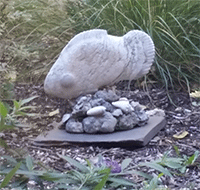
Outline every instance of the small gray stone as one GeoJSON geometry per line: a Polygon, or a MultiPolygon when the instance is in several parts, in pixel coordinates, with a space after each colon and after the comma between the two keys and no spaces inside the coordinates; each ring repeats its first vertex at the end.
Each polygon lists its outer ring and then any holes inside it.
{"type": "Polygon", "coordinates": [[[159,141],[161,139],[159,138],[161,137],[157,136],[155,137],[150,141],[153,143],[155,143],[159,141]]]}
{"type": "Polygon", "coordinates": [[[91,109],[91,103],[90,105],[91,95],[87,95],[89,96],[83,96],[78,99],[77,103],[73,108],[72,115],[75,117],[86,116],[87,111],[90,109],[91,109]]]}
{"type": "Polygon", "coordinates": [[[119,99],[119,95],[118,97],[115,92],[111,90],[99,90],[101,91],[97,91],[94,95],[95,98],[101,98],[105,100],[106,101],[110,102],[117,101],[119,99]]]}
{"type": "Polygon", "coordinates": [[[98,99],[92,99],[90,102],[90,103],[92,107],[99,106],[104,106],[105,107],[107,111],[112,112],[114,109],[114,107],[108,102],[101,98],[96,98],[98,99]]]}
{"type": "Polygon", "coordinates": [[[145,110],[146,108],[147,107],[138,103],[140,102],[131,101],[130,105],[132,106],[133,110],[145,110]]]}
{"type": "Polygon", "coordinates": [[[83,133],[84,132],[82,123],[78,121],[77,121],[73,118],[72,118],[68,120],[65,126],[66,131],[72,133],[83,133]]]}
{"type": "Polygon", "coordinates": [[[137,106],[134,108],[134,112],[137,116],[139,120],[138,125],[141,126],[145,125],[149,119],[148,115],[146,113],[139,104],[138,106],[137,106]]]}
{"type": "Polygon", "coordinates": [[[112,113],[112,114],[114,117],[118,117],[123,115],[123,113],[121,109],[115,109],[112,113]]]}
{"type": "Polygon", "coordinates": [[[88,110],[87,113],[88,116],[94,116],[103,115],[105,112],[106,108],[103,106],[98,106],[94,107],[88,110]]]}
{"type": "Polygon", "coordinates": [[[155,109],[146,111],[146,113],[148,116],[152,116],[156,115],[157,116],[161,116],[165,117],[165,113],[164,110],[156,108],[155,109]]]}
{"type": "Polygon", "coordinates": [[[116,124],[117,124],[117,119],[114,117],[113,117],[111,113],[107,112],[105,112],[103,120],[103,123],[100,129],[100,132],[107,133],[114,132],[116,124]]]}
{"type": "Polygon", "coordinates": [[[134,110],[131,105],[130,105],[128,100],[119,100],[121,101],[112,102],[112,105],[116,107],[116,108],[120,108],[123,112],[123,113],[127,114],[132,112],[134,110]]]}
{"type": "Polygon", "coordinates": [[[139,102],[131,101],[130,104],[135,111],[135,107],[140,106],[139,102]]]}
{"type": "Polygon", "coordinates": [[[62,123],[64,123],[68,121],[71,116],[71,114],[64,114],[62,118],[62,123]]]}
{"type": "Polygon", "coordinates": [[[17,136],[17,134],[15,133],[11,133],[11,136],[14,138],[18,137],[17,136]]]}
{"type": "Polygon", "coordinates": [[[100,119],[99,119],[100,117],[89,116],[89,117],[84,118],[82,122],[83,123],[83,127],[85,132],[88,133],[94,134],[99,132],[101,124],[102,124],[100,119]]]}
{"type": "Polygon", "coordinates": [[[148,121],[149,119],[148,115],[144,112],[143,113],[141,112],[137,114],[138,118],[139,118],[139,122],[138,125],[141,126],[145,125],[148,121]]]}
{"type": "Polygon", "coordinates": [[[133,112],[130,113],[126,115],[127,114],[125,114],[118,118],[118,123],[116,127],[116,130],[128,130],[132,129],[139,123],[139,119],[135,113],[133,112]]]}
{"type": "Polygon", "coordinates": [[[116,124],[117,124],[117,119],[113,117],[111,113],[107,112],[105,112],[104,115],[100,116],[91,116],[84,118],[82,124],[83,122],[83,127],[85,132],[88,133],[107,133],[114,132],[116,124]]]}

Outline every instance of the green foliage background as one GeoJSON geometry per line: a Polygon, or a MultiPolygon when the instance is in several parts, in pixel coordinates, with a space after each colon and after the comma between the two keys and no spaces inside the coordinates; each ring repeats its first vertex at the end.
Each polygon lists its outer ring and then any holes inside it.
{"type": "Polygon", "coordinates": [[[199,33],[200,27],[200,1],[190,0],[99,0],[31,0],[33,1],[23,0],[9,1],[3,0],[0,4],[0,40],[1,48],[0,55],[1,63],[7,63],[5,67],[16,71],[18,80],[27,82],[43,80],[49,69],[56,59],[62,49],[73,36],[82,31],[95,28],[107,29],[109,34],[118,35],[122,35],[133,29],[138,29],[147,32],[152,38],[156,47],[156,59],[151,71],[148,75],[148,79],[163,84],[167,87],[172,86],[184,88],[194,84],[199,86],[200,82],[200,63],[199,59],[200,55],[200,37],[199,33]]]}
{"type": "Polygon", "coordinates": [[[71,6],[68,11],[75,22],[74,30],[78,32],[92,28],[103,28],[109,31],[107,32],[114,35],[122,35],[129,31],[129,30],[136,29],[142,30],[148,33],[152,38],[156,47],[156,52],[155,67],[150,74],[160,82],[161,81],[167,86],[177,84],[185,87],[194,82],[199,85],[200,79],[199,71],[200,67],[199,57],[200,59],[200,36],[198,31],[200,30],[200,1],[176,0],[177,1],[169,0],[113,0],[109,1],[101,0],[93,1],[95,0],[85,0],[84,10],[80,5],[78,11],[76,6],[71,6]]]}

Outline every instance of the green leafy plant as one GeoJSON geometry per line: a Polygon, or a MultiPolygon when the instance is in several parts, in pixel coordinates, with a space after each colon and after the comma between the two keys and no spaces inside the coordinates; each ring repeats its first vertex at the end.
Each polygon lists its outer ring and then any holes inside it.
{"type": "Polygon", "coordinates": [[[36,168],[39,163],[34,161],[33,160],[30,156],[20,157],[18,153],[16,151],[12,150],[17,156],[18,154],[17,158],[16,158],[9,156],[2,156],[3,159],[4,157],[4,161],[0,168],[0,175],[5,175],[5,177],[2,183],[1,184],[2,187],[5,187],[6,185],[10,185],[11,180],[14,176],[15,180],[13,181],[11,186],[14,187],[12,188],[19,187],[22,189],[27,189],[27,182],[32,179],[43,189],[43,185],[41,182],[40,176],[45,175],[43,174],[47,172],[47,170],[42,171],[34,169],[36,168]]]}
{"type": "Polygon", "coordinates": [[[10,128],[12,126],[7,122],[8,112],[7,107],[2,103],[4,102],[0,102],[0,131],[2,131],[2,130],[10,128]]]}
{"type": "Polygon", "coordinates": [[[25,104],[29,103],[29,102],[38,97],[39,96],[33,96],[26,99],[20,100],[19,101],[13,100],[13,102],[14,106],[12,111],[10,115],[11,117],[26,116],[33,116],[36,114],[28,113],[24,112],[27,111],[29,109],[34,109],[34,106],[25,106],[25,104]]]}
{"type": "Polygon", "coordinates": [[[171,157],[169,156],[169,152],[165,153],[162,158],[152,162],[143,163],[139,164],[142,166],[146,166],[155,169],[160,172],[171,177],[172,177],[172,175],[170,171],[166,169],[166,167],[171,169],[180,171],[182,174],[185,173],[187,168],[193,166],[195,166],[195,162],[199,156],[199,151],[195,151],[195,152],[192,156],[180,155],[179,151],[178,150],[176,146],[176,152],[178,153],[178,157],[171,157]]]}
{"type": "MultiPolygon", "coordinates": [[[[103,188],[104,186],[106,187],[110,187],[115,188],[123,186],[123,187],[127,186],[132,187],[136,185],[134,183],[123,178],[121,176],[126,175],[119,172],[120,173],[112,173],[112,168],[113,166],[108,167],[106,160],[104,164],[101,161],[95,165],[91,162],[89,160],[85,160],[87,161],[87,166],[76,161],[70,158],[70,157],[60,155],[58,156],[67,161],[71,164],[76,168],[69,172],[69,174],[68,179],[67,179],[59,180],[58,183],[60,183],[58,187],[66,189],[68,189],[65,184],[67,180],[67,183],[72,185],[77,189],[82,189],[82,188],[99,190],[103,188]]],[[[116,162],[115,165],[116,167],[116,162]]]]}
{"type": "Polygon", "coordinates": [[[105,158],[100,155],[97,162],[93,162],[86,159],[85,163],[81,163],[69,157],[57,154],[60,158],[70,163],[73,169],[67,170],[68,171],[63,170],[62,172],[56,171],[46,167],[42,164],[33,160],[31,157],[23,154],[19,154],[20,151],[13,151],[17,157],[5,156],[1,157],[4,159],[3,163],[0,167],[0,175],[6,175],[0,186],[3,187],[9,186],[14,188],[27,188],[28,181],[31,180],[35,181],[36,184],[39,185],[40,189],[44,189],[43,181],[48,181],[53,183],[57,189],[93,189],[98,190],[105,189],[114,189],[127,187],[128,188],[140,188],[132,180],[128,180],[128,176],[134,174],[143,177],[145,180],[143,188],[140,190],[146,190],[163,189],[167,190],[168,189],[161,186],[159,179],[164,175],[171,177],[177,173],[174,171],[181,171],[182,173],[186,171],[183,167],[188,167],[194,164],[200,153],[196,152],[191,156],[186,158],[186,156],[181,157],[170,157],[168,153],[164,154],[163,157],[155,161],[141,163],[133,167],[129,166],[133,159],[128,158],[123,160],[121,164],[119,164],[115,161],[105,158]],[[143,167],[152,168],[159,173],[157,175],[151,176],[153,175],[145,173],[137,169],[143,167]],[[120,170],[118,169],[120,166],[120,170]]]}
{"type": "Polygon", "coordinates": [[[163,187],[159,185],[160,181],[159,183],[160,176],[161,178],[163,174],[161,173],[160,175],[156,176],[155,176],[148,182],[144,182],[144,187],[140,190],[170,190],[167,188],[163,187]]]}
{"type": "Polygon", "coordinates": [[[181,161],[180,162],[181,166],[180,165],[179,170],[182,172],[180,173],[185,173],[186,169],[190,167],[198,165],[196,163],[196,161],[199,156],[199,151],[195,151],[195,153],[194,154],[190,156],[184,155],[181,156],[177,146],[174,146],[175,151],[179,158],[176,159],[181,161]]]}
{"type": "Polygon", "coordinates": [[[33,113],[27,113],[26,111],[30,109],[34,109],[34,106],[27,106],[24,104],[28,103],[34,99],[38,97],[39,96],[35,96],[22,100],[18,100],[20,101],[13,100],[13,108],[7,104],[4,103],[0,101],[0,128],[1,130],[6,129],[12,126],[19,126],[17,127],[23,126],[18,122],[17,118],[20,116],[34,116],[37,114],[33,113]]]}
{"type": "Polygon", "coordinates": [[[35,169],[40,165],[36,162],[29,156],[24,157],[26,158],[21,158],[15,159],[9,156],[2,156],[5,160],[3,164],[1,165],[0,170],[0,175],[6,175],[0,186],[4,187],[8,185],[14,175],[16,175],[15,183],[14,181],[11,186],[14,187],[27,188],[27,183],[29,180],[33,180],[41,187],[39,188],[44,189],[42,181],[51,181],[55,183],[58,189],[68,189],[72,188],[79,189],[93,189],[98,190],[102,189],[105,185],[110,187],[127,186],[131,186],[135,185],[131,182],[122,178],[118,178],[115,176],[111,176],[111,168],[104,166],[100,167],[96,167],[87,159],[87,166],[76,161],[66,156],[58,155],[63,159],[67,161],[75,167],[76,169],[64,172],[58,172],[53,170],[47,169],[43,167],[39,170],[35,169]]]}
{"type": "MultiPolygon", "coordinates": [[[[13,187],[27,188],[27,182],[30,180],[34,180],[43,190],[43,181],[48,181],[54,183],[58,189],[68,189],[72,188],[79,189],[92,189],[99,190],[105,188],[135,187],[135,185],[132,181],[125,179],[123,176],[131,175],[133,171],[125,171],[130,163],[131,159],[126,159],[122,162],[121,167],[121,171],[117,173],[112,173],[112,165],[111,166],[107,159],[104,163],[100,156],[100,160],[97,165],[88,160],[87,159],[85,163],[81,164],[75,160],[67,156],[58,155],[58,156],[71,164],[75,169],[67,171],[60,172],[49,169],[38,163],[34,161],[30,156],[20,157],[19,156],[18,152],[15,153],[19,158],[16,159],[10,156],[3,156],[4,161],[0,168],[0,175],[6,175],[1,185],[3,187],[10,184],[12,188],[13,187]],[[13,176],[14,176],[15,180],[10,183],[13,176]],[[38,171],[38,166],[43,166],[38,171]],[[107,161],[109,165],[108,168],[107,161]]],[[[137,174],[150,177],[149,175],[144,174],[141,172],[136,172],[137,174]]],[[[116,163],[112,161],[112,163],[116,168],[116,163]]]]}
{"type": "MultiPolygon", "coordinates": [[[[13,129],[15,128],[13,127],[25,127],[18,121],[18,117],[21,116],[34,116],[37,114],[33,113],[29,113],[25,112],[27,111],[34,108],[34,106],[26,106],[25,104],[38,97],[36,96],[35,96],[22,100],[18,100],[20,101],[13,100],[13,108],[8,104],[2,101],[0,101],[0,132],[4,130],[13,129]]],[[[0,146],[6,148],[8,148],[7,144],[1,137],[0,139],[0,146]]]]}

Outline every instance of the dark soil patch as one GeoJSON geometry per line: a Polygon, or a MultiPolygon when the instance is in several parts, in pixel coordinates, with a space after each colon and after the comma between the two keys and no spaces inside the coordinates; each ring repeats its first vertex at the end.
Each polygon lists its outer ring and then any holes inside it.
{"type": "MultiPolygon", "coordinates": [[[[20,128],[10,131],[5,131],[1,135],[10,147],[14,149],[24,149],[37,160],[42,162],[47,165],[61,171],[65,170],[69,168],[69,164],[60,159],[57,155],[57,153],[75,158],[79,161],[83,161],[85,158],[89,159],[99,154],[116,160],[120,162],[126,158],[130,158],[133,160],[132,165],[135,165],[143,161],[150,161],[161,157],[165,152],[170,151],[170,156],[175,156],[174,144],[179,148],[181,154],[184,154],[188,156],[193,155],[195,151],[200,149],[200,107],[196,107],[192,106],[192,101],[187,92],[174,92],[169,95],[175,105],[172,104],[166,91],[161,88],[153,88],[146,91],[138,89],[124,90],[127,85],[126,83],[121,83],[117,88],[117,93],[123,96],[138,102],[144,105],[149,109],[158,108],[165,110],[167,122],[166,128],[159,132],[157,136],[145,147],[128,149],[117,147],[110,148],[100,147],[94,145],[88,146],[84,146],[73,144],[66,144],[62,146],[39,147],[32,144],[31,138],[35,138],[40,134],[52,129],[54,127],[50,124],[54,122],[60,122],[63,114],[70,109],[70,102],[62,99],[49,97],[44,92],[43,85],[16,84],[15,89],[16,99],[22,99],[37,95],[39,96],[29,104],[37,107],[32,112],[37,113],[38,117],[20,118],[21,122],[28,123],[29,128],[20,128]],[[177,140],[172,136],[182,131],[190,132],[185,138],[177,140]],[[50,117],[49,113],[59,108],[60,113],[50,117]]],[[[175,175],[174,179],[170,179],[167,177],[162,177],[162,183],[171,189],[179,189],[187,187],[193,187],[193,189],[200,189],[200,174],[197,166],[188,168],[184,176],[179,176],[175,175]]],[[[6,154],[5,150],[0,148],[0,154],[6,154]]],[[[137,182],[142,184],[142,182],[139,178],[137,182]]]]}

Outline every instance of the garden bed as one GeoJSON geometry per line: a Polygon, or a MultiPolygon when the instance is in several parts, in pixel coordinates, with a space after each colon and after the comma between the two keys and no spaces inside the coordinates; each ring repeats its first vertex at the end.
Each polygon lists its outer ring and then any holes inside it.
{"type": "MultiPolygon", "coordinates": [[[[138,101],[149,109],[158,108],[165,110],[167,125],[155,138],[151,140],[149,144],[144,147],[134,148],[121,148],[117,147],[109,148],[91,145],[89,146],[82,146],[79,144],[73,144],[65,143],[61,145],[53,144],[43,147],[34,145],[32,139],[36,138],[39,134],[45,133],[53,128],[54,122],[60,122],[63,114],[70,109],[69,103],[65,100],[56,98],[52,98],[46,95],[43,90],[43,85],[16,84],[15,88],[15,92],[17,99],[22,99],[37,95],[39,96],[29,103],[37,108],[31,112],[37,113],[37,116],[25,118],[20,118],[21,122],[28,124],[28,128],[15,128],[14,130],[1,133],[2,138],[6,141],[10,148],[15,150],[19,149],[24,151],[31,155],[34,159],[40,161],[46,165],[60,171],[65,171],[70,168],[70,164],[63,161],[58,155],[59,154],[65,155],[82,162],[86,159],[90,159],[100,154],[105,157],[107,157],[120,163],[126,158],[132,158],[131,166],[134,166],[141,162],[148,161],[152,161],[162,157],[165,152],[169,151],[169,155],[175,157],[176,153],[174,146],[178,147],[180,155],[184,155],[189,156],[193,155],[195,151],[199,150],[200,144],[200,137],[199,133],[200,129],[200,107],[196,107],[192,105],[192,101],[187,92],[171,92],[170,96],[176,106],[176,107],[171,103],[165,90],[161,88],[155,88],[153,87],[147,91],[132,88],[131,90],[125,90],[127,85],[126,83],[119,83],[117,87],[117,93],[125,97],[138,101]],[[189,132],[188,135],[184,137],[174,138],[174,135],[185,131],[189,132]],[[48,115],[59,108],[59,114],[51,115],[53,116],[48,115]]],[[[186,187],[193,189],[200,189],[200,178],[198,164],[191,167],[188,167],[185,173],[180,175],[174,175],[174,179],[164,176],[161,178],[162,184],[171,189],[180,189],[186,187]]],[[[135,176],[134,181],[142,185],[142,178],[135,176]]],[[[144,169],[145,172],[155,173],[154,169],[144,169]]],[[[6,150],[0,149],[1,155],[7,154],[6,150]]],[[[50,186],[54,184],[50,184],[47,183],[46,186],[50,186]]],[[[197,158],[197,163],[200,161],[197,158]]]]}

